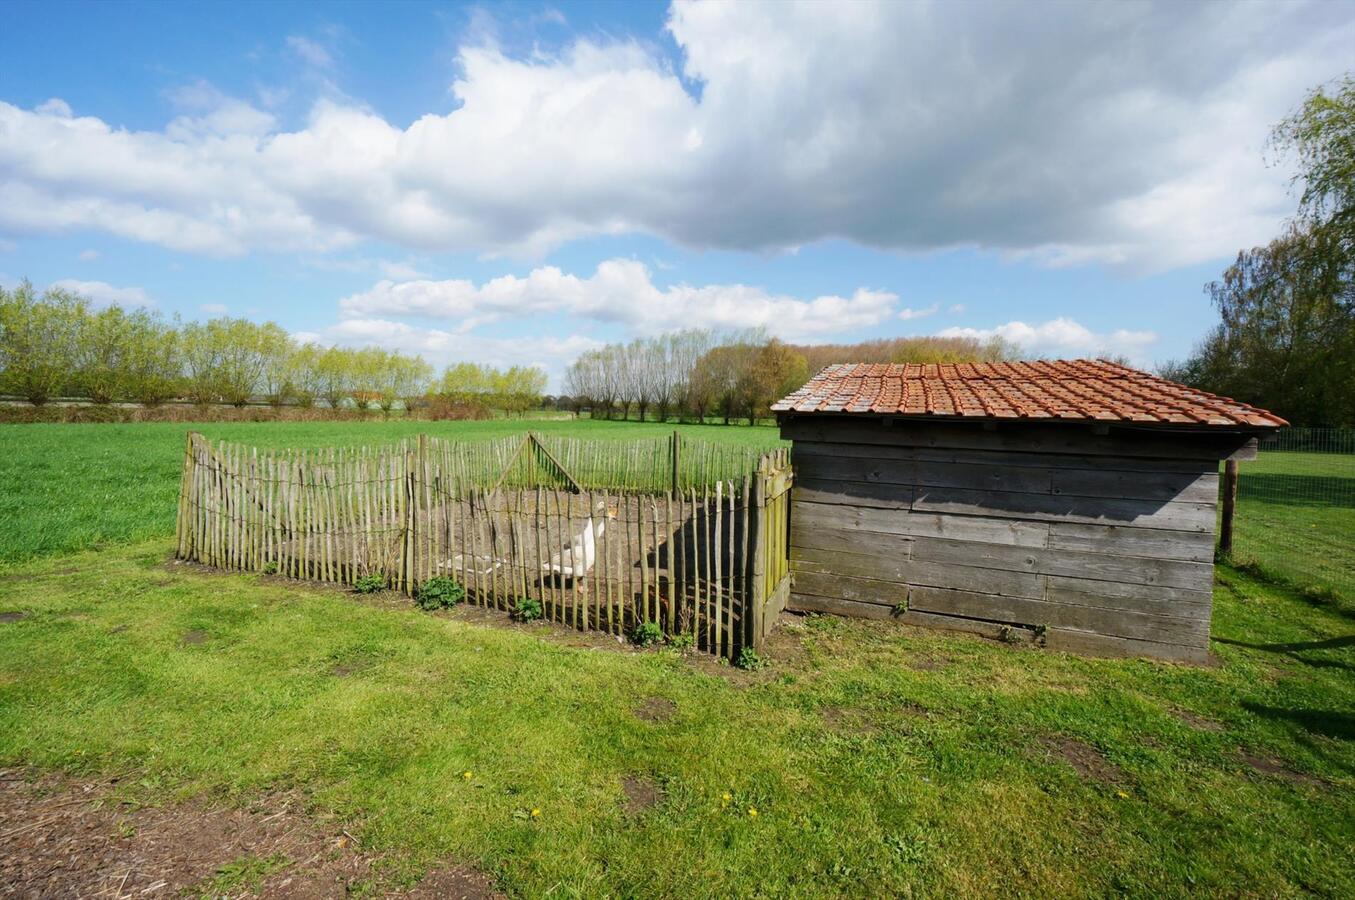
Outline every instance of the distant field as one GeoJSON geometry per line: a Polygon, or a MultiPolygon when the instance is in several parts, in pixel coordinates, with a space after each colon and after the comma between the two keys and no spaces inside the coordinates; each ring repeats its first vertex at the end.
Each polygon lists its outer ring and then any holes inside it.
{"type": "Polygon", "coordinates": [[[448,438],[491,439],[527,431],[601,439],[625,440],[662,435],[678,429],[686,437],[761,445],[778,444],[777,431],[768,427],[697,425],[680,426],[620,421],[513,419],[467,422],[411,421],[397,418],[386,421],[293,423],[287,422],[181,424],[177,423],[0,425],[0,531],[0,568],[25,560],[166,535],[173,532],[178,480],[186,431],[196,430],[213,439],[236,441],[261,447],[298,448],[363,445],[392,441],[422,433],[448,438]]]}
{"type": "Polygon", "coordinates": [[[1355,454],[1263,451],[1257,460],[1240,464],[1234,550],[1238,561],[1257,563],[1264,571],[1303,587],[1331,591],[1348,600],[1355,600],[1355,454]]]}

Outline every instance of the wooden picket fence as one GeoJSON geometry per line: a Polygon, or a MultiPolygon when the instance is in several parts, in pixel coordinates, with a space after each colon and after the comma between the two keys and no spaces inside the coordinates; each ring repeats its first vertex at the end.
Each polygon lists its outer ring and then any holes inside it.
{"type": "Polygon", "coordinates": [[[469,603],[509,611],[525,598],[539,601],[548,620],[624,636],[642,622],[655,622],[668,636],[689,635],[698,649],[735,660],[745,647],[758,649],[789,595],[788,528],[790,473],[787,451],[722,446],[673,438],[664,441],[590,442],[528,435],[507,441],[455,442],[425,437],[376,448],[277,451],[209,441],[197,433],[187,436],[178,515],[178,558],[220,567],[349,585],[373,575],[411,596],[431,577],[450,576],[465,587],[469,603]]]}

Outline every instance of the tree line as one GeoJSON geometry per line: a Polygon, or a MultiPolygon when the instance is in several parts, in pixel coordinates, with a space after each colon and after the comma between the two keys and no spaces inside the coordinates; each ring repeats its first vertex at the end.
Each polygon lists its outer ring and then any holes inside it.
{"type": "Polygon", "coordinates": [[[54,286],[39,294],[27,280],[10,291],[0,287],[0,394],[16,396],[38,406],[63,398],[85,399],[95,404],[136,403],[153,408],[174,400],[241,407],[260,400],[274,406],[391,411],[398,406],[413,410],[436,396],[463,405],[518,411],[538,406],[545,387],[545,372],[520,366],[503,370],[467,363],[449,366],[437,381],[432,366],[419,356],[376,348],[327,347],[297,341],[276,323],[224,317],[202,322],[171,321],[151,310],[113,306],[98,308],[77,294],[54,286]]]}
{"type": "Polygon", "coordinates": [[[578,410],[589,409],[593,416],[668,420],[671,416],[701,422],[716,416],[727,424],[739,420],[751,423],[770,414],[770,404],[801,386],[811,374],[830,364],[847,362],[898,363],[914,362],[935,363],[1015,359],[1016,349],[1000,340],[984,342],[967,338],[895,338],[855,344],[792,345],[768,337],[758,330],[726,334],[703,330],[686,330],[606,346],[583,354],[567,369],[563,402],[578,410]]]}
{"type": "Polygon", "coordinates": [[[1281,234],[1265,246],[1242,251],[1222,276],[1205,288],[1221,319],[1187,360],[1170,362],[1161,369],[1166,377],[1272,410],[1298,426],[1355,426],[1355,78],[1349,75],[1311,91],[1301,106],[1273,130],[1272,146],[1297,158],[1296,186],[1301,188],[1298,209],[1281,234]]]}

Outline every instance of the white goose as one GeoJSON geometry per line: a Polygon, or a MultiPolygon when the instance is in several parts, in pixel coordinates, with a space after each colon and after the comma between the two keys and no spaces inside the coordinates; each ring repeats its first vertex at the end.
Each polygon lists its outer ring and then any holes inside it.
{"type": "Polygon", "coordinates": [[[595,506],[593,515],[585,522],[580,532],[572,538],[568,546],[553,554],[549,562],[542,565],[544,571],[558,574],[571,578],[582,578],[590,572],[596,561],[596,538],[604,534],[607,521],[618,517],[617,508],[608,506],[601,500],[595,506]]]}

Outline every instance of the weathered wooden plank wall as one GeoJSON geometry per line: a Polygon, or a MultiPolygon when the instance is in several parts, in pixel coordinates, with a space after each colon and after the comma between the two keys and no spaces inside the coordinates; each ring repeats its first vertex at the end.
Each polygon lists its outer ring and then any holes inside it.
{"type": "Polygon", "coordinates": [[[1145,655],[1192,661],[1207,659],[1219,459],[1239,451],[1248,439],[1236,434],[1093,433],[1088,427],[1012,425],[989,430],[973,425],[794,418],[782,424],[782,437],[792,439],[796,479],[791,512],[792,608],[883,618],[1033,640],[1081,652],[1145,655]]]}

